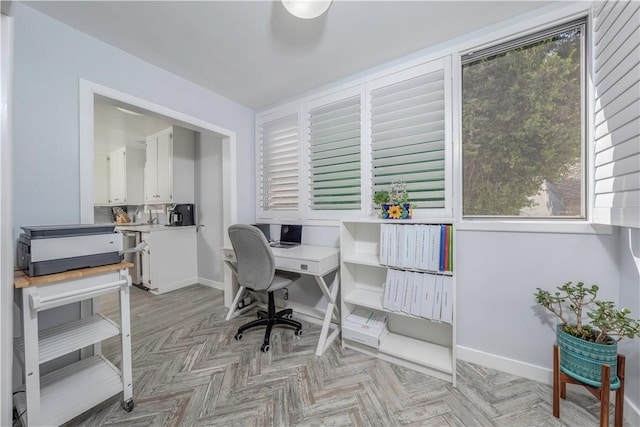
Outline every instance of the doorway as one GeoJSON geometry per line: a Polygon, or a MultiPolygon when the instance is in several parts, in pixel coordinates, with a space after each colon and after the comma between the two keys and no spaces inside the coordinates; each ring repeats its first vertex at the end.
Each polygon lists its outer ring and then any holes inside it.
{"type": "MultiPolygon", "coordinates": [[[[196,163],[196,172],[200,178],[195,190],[202,195],[200,199],[202,206],[215,204],[221,208],[221,215],[210,215],[204,209],[201,216],[198,244],[199,254],[208,259],[222,259],[221,247],[229,243],[224,230],[237,221],[236,202],[236,137],[234,132],[179,112],[82,79],[80,85],[80,197],[81,223],[94,223],[94,103],[96,98],[135,112],[142,113],[194,131],[196,132],[197,150],[201,159],[200,164],[196,163]],[[220,169],[221,185],[218,190],[213,191],[206,185],[202,185],[202,181],[211,177],[211,168],[203,162],[215,161],[217,155],[220,169]],[[220,149],[217,154],[212,148],[212,144],[219,144],[220,149]],[[205,223],[212,220],[216,216],[218,223],[205,223]]],[[[226,275],[230,274],[225,268],[217,272],[205,271],[206,266],[211,267],[212,262],[199,262],[198,272],[200,277],[200,265],[203,266],[203,276],[198,278],[203,284],[225,290],[225,306],[231,306],[231,293],[224,288],[224,283],[230,283],[226,275]]]]}

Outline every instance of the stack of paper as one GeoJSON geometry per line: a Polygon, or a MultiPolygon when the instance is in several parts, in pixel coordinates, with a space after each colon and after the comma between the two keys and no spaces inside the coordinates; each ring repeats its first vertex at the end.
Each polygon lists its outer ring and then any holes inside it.
{"type": "Polygon", "coordinates": [[[342,329],[342,334],[343,338],[355,341],[372,347],[379,348],[381,343],[388,334],[386,315],[373,310],[369,310],[362,308],[358,308],[345,318],[342,329]]]}

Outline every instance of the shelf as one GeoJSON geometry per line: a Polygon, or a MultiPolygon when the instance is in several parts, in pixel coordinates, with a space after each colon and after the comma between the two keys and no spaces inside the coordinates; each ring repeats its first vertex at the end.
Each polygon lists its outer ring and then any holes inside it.
{"type": "Polygon", "coordinates": [[[379,263],[379,255],[375,254],[355,254],[347,258],[343,259],[343,262],[351,264],[373,266],[383,268],[387,268],[379,263]]]}
{"type": "MultiPolygon", "coordinates": [[[[99,314],[66,324],[40,332],[39,337],[39,363],[43,363],[72,352],[100,342],[106,339],[119,335],[120,329],[116,323],[109,319],[99,314]]],[[[18,350],[17,354],[24,362],[24,341],[22,337],[16,338],[15,343],[18,350]]]]}
{"type": "Polygon", "coordinates": [[[453,372],[452,361],[452,348],[442,346],[428,342],[415,339],[395,333],[390,333],[383,341],[379,351],[388,354],[417,364],[435,369],[445,373],[451,374],[453,372]]]}
{"type": "Polygon", "coordinates": [[[343,297],[343,300],[348,303],[373,309],[386,312],[387,310],[383,309],[382,304],[382,298],[383,296],[381,292],[374,291],[361,289],[356,289],[343,297]]]}
{"type": "MultiPolygon", "coordinates": [[[[41,378],[41,396],[40,423],[48,425],[60,425],[117,394],[123,390],[123,383],[118,369],[102,356],[92,356],[48,374],[41,378]]],[[[19,393],[14,396],[19,414],[23,412],[26,407],[25,393],[19,393]]]]}

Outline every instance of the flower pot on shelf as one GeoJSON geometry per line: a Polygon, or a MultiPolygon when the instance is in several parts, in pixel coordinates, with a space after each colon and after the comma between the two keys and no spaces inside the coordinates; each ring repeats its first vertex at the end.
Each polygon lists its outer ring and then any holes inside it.
{"type": "Polygon", "coordinates": [[[381,215],[383,219],[411,219],[412,215],[412,209],[409,203],[403,204],[383,204],[381,208],[381,215]]]}
{"type": "Polygon", "coordinates": [[[611,368],[610,382],[612,387],[617,387],[619,380],[617,376],[617,341],[609,344],[591,342],[574,336],[566,332],[561,327],[565,324],[559,323],[556,329],[557,344],[560,349],[560,369],[566,374],[581,382],[586,383],[595,387],[600,387],[601,383],[601,374],[602,364],[608,364],[611,368]]]}

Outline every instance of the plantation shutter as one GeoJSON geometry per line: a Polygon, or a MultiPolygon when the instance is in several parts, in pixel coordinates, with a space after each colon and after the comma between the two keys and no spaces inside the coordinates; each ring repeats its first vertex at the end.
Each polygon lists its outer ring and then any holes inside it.
{"type": "Polygon", "coordinates": [[[361,107],[360,94],[309,110],[309,156],[310,206],[311,210],[359,210],[361,206],[361,161],[360,157],[361,131],[361,107]]]}
{"type": "Polygon", "coordinates": [[[640,132],[640,2],[605,2],[594,5],[594,29],[593,36],[594,54],[595,114],[594,118],[595,132],[595,182],[594,221],[599,223],[640,228],[640,147],[638,143],[640,132]]]}
{"type": "Polygon", "coordinates": [[[296,211],[298,207],[298,192],[299,170],[298,151],[299,145],[298,114],[292,114],[276,119],[262,122],[259,126],[259,138],[261,145],[259,168],[260,178],[261,207],[266,211],[296,211]]]}
{"type": "Polygon", "coordinates": [[[372,90],[371,95],[372,187],[373,192],[389,189],[392,182],[401,180],[406,183],[410,201],[419,208],[434,209],[445,207],[445,90],[444,71],[443,69],[410,78],[372,90]]]}

